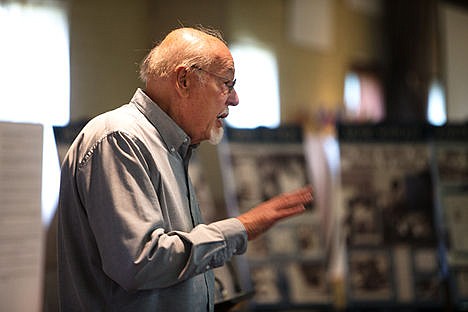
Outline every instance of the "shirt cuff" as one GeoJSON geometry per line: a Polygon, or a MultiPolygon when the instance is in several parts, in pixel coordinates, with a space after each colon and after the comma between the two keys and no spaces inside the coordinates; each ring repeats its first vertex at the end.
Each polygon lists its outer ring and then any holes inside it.
{"type": "Polygon", "coordinates": [[[244,253],[246,251],[248,239],[246,230],[243,224],[236,218],[230,218],[211,223],[216,227],[222,232],[226,242],[229,251],[233,254],[239,255],[244,253]]]}

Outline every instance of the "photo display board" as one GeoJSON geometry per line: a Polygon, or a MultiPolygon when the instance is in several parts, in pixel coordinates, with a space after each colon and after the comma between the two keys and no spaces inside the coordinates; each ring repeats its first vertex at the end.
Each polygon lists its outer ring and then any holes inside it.
{"type": "Polygon", "coordinates": [[[465,306],[468,302],[468,182],[468,125],[448,125],[440,128],[435,128],[433,134],[434,174],[436,183],[438,211],[438,217],[440,221],[440,231],[443,238],[442,245],[445,257],[441,259],[446,266],[445,274],[449,276],[451,294],[456,306],[465,306]]]}
{"type": "MultiPolygon", "coordinates": [[[[305,307],[328,305],[330,301],[330,292],[327,279],[326,256],[323,246],[323,238],[320,219],[314,206],[310,205],[303,214],[281,221],[255,240],[250,242],[245,257],[248,267],[248,272],[244,272],[252,284],[254,291],[253,305],[257,307],[266,307],[271,306],[287,308],[300,306],[305,307]]],[[[278,128],[236,129],[227,128],[226,139],[219,147],[226,202],[229,215],[236,216],[249,210],[258,204],[284,192],[288,192],[312,183],[311,172],[304,149],[302,127],[286,126],[278,128]]]]}
{"type": "Polygon", "coordinates": [[[340,149],[341,179],[341,208],[343,216],[344,239],[346,243],[348,304],[352,306],[369,305],[418,305],[422,304],[439,305],[443,300],[443,285],[441,281],[438,251],[438,240],[434,202],[431,149],[429,143],[432,129],[424,125],[340,125],[337,130],[340,149]]]}

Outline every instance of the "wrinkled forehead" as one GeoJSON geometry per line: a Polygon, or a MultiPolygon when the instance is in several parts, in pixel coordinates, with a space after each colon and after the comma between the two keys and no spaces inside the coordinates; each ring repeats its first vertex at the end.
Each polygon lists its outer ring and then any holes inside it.
{"type": "Polygon", "coordinates": [[[218,40],[215,38],[218,41],[214,41],[211,45],[211,53],[213,53],[213,68],[222,70],[226,72],[230,72],[235,73],[235,68],[234,61],[231,53],[227,46],[223,42],[218,40]]]}

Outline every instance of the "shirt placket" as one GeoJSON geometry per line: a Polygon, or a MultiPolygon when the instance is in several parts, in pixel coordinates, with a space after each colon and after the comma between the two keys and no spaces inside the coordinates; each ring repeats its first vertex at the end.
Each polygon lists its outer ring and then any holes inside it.
{"type": "MultiPolygon", "coordinates": [[[[193,185],[189,176],[188,168],[192,150],[191,148],[188,148],[186,155],[183,157],[183,161],[186,180],[186,184],[188,189],[188,196],[190,209],[193,225],[194,227],[199,224],[203,223],[201,213],[199,208],[195,190],[193,185]]],[[[212,307],[214,306],[213,296],[210,294],[214,294],[214,282],[210,281],[215,278],[211,275],[214,273],[209,271],[204,274],[204,279],[207,291],[207,295],[208,301],[207,311],[212,311],[212,307]]]]}

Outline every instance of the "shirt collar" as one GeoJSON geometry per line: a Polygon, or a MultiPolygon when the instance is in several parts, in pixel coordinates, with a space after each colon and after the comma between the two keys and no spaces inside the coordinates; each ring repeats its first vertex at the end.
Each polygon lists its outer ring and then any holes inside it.
{"type": "Polygon", "coordinates": [[[179,125],[157,105],[154,101],[149,98],[141,88],[138,88],[135,93],[130,103],[134,103],[137,107],[154,126],[160,134],[169,151],[172,153],[178,152],[182,158],[190,157],[192,147],[197,147],[191,145],[191,139],[179,125]]]}

